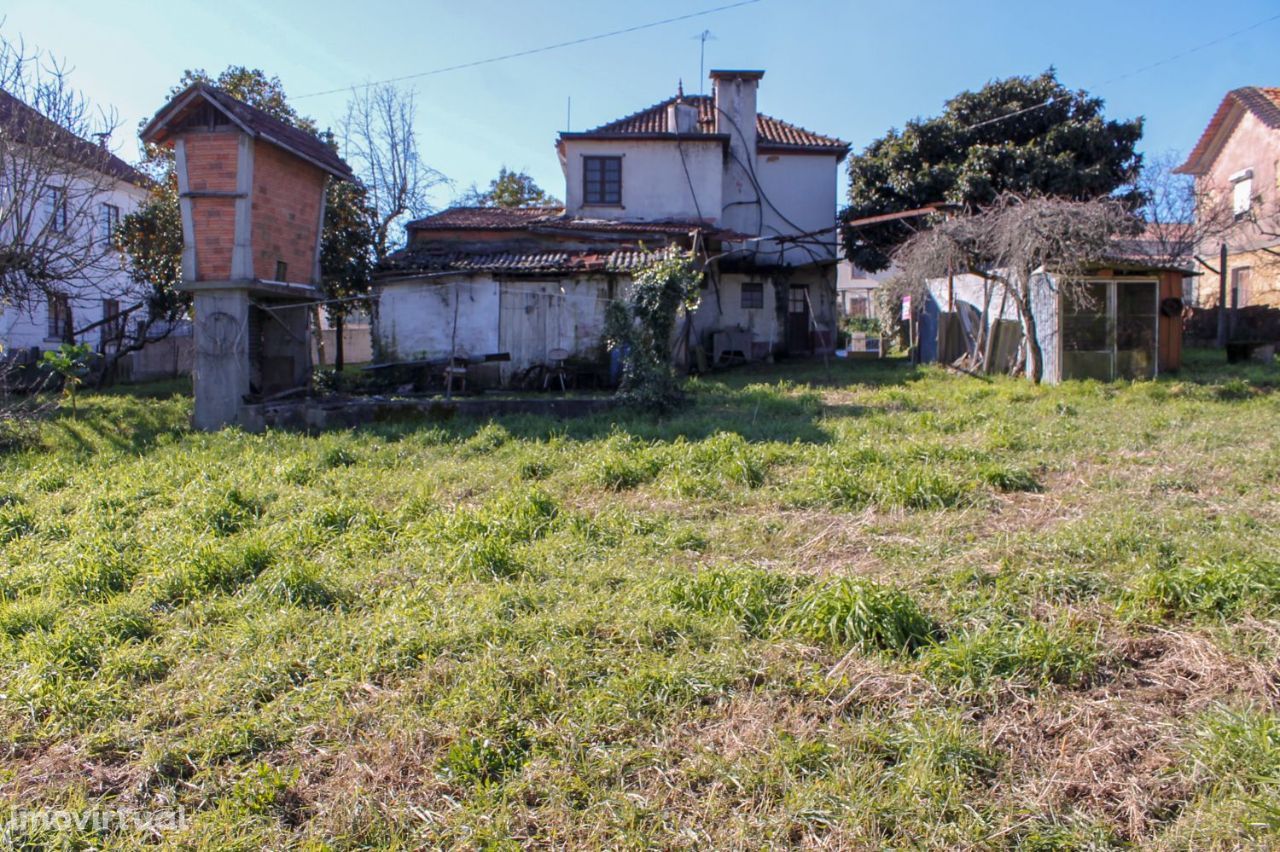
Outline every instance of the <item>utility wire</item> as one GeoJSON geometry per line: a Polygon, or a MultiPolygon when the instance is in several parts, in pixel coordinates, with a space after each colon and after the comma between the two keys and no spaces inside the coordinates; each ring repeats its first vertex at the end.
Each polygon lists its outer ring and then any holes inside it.
{"type": "MultiPolygon", "coordinates": [[[[1112,83],[1118,82],[1186,57],[1192,54],[1227,41],[1245,33],[1279,20],[1280,13],[1232,32],[1146,65],[1088,87],[1091,90],[1103,87],[1112,83]]],[[[1007,120],[1052,105],[1061,98],[1050,98],[1045,101],[1004,115],[982,121],[959,129],[960,132],[972,130],[1007,120]]]]}
{"type": "Polygon", "coordinates": [[[374,86],[406,81],[542,53],[605,39],[704,16],[757,3],[762,0],[740,0],[735,2],[683,15],[673,17],[530,49],[382,80],[294,96],[294,100],[344,92],[354,89],[366,89],[374,86]]]}

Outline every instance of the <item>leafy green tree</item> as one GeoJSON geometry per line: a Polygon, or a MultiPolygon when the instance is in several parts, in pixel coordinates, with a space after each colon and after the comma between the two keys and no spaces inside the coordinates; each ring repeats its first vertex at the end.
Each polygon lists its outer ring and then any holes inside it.
{"type": "Polygon", "coordinates": [[[369,294],[375,265],[376,239],[373,225],[378,213],[371,207],[365,187],[357,183],[333,181],[329,184],[321,252],[321,288],[329,302],[325,307],[330,320],[336,330],[335,339],[334,368],[340,374],[345,362],[343,328],[348,315],[362,307],[369,307],[369,302],[359,298],[369,294]]]}
{"type": "MultiPolygon", "coordinates": [[[[1140,197],[1135,185],[1141,169],[1141,156],[1135,149],[1143,130],[1142,118],[1123,121],[1105,119],[1102,100],[1064,86],[1052,68],[1036,77],[1015,77],[994,81],[975,92],[964,92],[948,101],[941,116],[910,121],[902,130],[894,129],[849,160],[849,204],[841,214],[844,221],[904,211],[942,202],[971,209],[992,203],[1003,194],[1038,195],[1081,201],[1117,194],[1136,204],[1140,197]]],[[[919,221],[901,220],[843,230],[847,257],[864,270],[877,271],[888,267],[892,251],[911,236],[919,221]]]]}
{"type": "Polygon", "coordinates": [[[490,182],[488,190],[482,193],[474,186],[463,197],[463,203],[469,206],[512,208],[510,209],[549,206],[561,206],[562,202],[538,186],[530,175],[512,170],[502,166],[497,177],[490,182]]]}

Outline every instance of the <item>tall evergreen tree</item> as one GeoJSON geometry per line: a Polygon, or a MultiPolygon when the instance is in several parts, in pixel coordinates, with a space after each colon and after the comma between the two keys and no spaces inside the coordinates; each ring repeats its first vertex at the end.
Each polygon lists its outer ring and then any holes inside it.
{"type": "MultiPolygon", "coordinates": [[[[849,160],[849,204],[841,214],[844,221],[911,210],[940,202],[971,208],[990,204],[1003,194],[1039,195],[1080,201],[1117,194],[1136,204],[1139,198],[1135,185],[1142,165],[1135,148],[1142,135],[1143,119],[1109,120],[1103,115],[1104,101],[1083,91],[1065,88],[1051,69],[1035,77],[1015,77],[994,81],[979,90],[961,93],[947,102],[941,116],[910,121],[902,130],[894,129],[849,160]]],[[[892,251],[910,237],[920,222],[894,221],[844,230],[845,253],[857,266],[874,272],[888,267],[892,251]]]]}

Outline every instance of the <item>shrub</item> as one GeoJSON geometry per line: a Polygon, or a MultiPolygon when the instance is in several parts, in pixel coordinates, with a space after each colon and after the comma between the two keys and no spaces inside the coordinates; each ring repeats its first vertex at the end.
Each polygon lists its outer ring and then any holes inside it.
{"type": "Polygon", "coordinates": [[[789,608],[783,619],[784,628],[807,639],[837,648],[850,647],[912,654],[935,641],[940,632],[938,626],[906,592],[863,579],[843,578],[828,583],[802,597],[789,608]]]}
{"type": "Polygon", "coordinates": [[[682,309],[692,311],[698,303],[702,270],[692,253],[675,251],[667,256],[655,255],[652,261],[635,273],[626,300],[611,301],[606,308],[605,338],[610,348],[620,350],[623,357],[623,369],[618,396],[626,403],[651,412],[664,413],[678,405],[683,399],[680,383],[671,364],[670,345],[678,312],[682,309]]]}

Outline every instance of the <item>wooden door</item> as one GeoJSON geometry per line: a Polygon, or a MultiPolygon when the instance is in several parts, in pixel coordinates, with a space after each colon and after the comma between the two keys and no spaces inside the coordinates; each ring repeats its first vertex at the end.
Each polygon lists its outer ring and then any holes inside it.
{"type": "Polygon", "coordinates": [[[789,287],[787,321],[787,349],[790,354],[808,354],[812,351],[808,289],[806,285],[793,285],[789,287]]]}
{"type": "Polygon", "coordinates": [[[518,282],[502,286],[499,297],[499,343],[501,352],[509,353],[510,360],[502,364],[501,376],[504,386],[531,365],[544,362],[546,356],[547,344],[547,298],[533,285],[518,282]]]}

